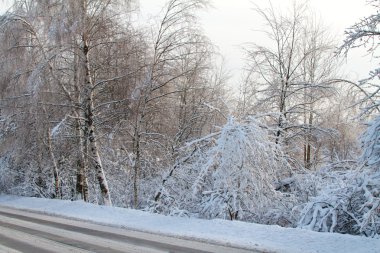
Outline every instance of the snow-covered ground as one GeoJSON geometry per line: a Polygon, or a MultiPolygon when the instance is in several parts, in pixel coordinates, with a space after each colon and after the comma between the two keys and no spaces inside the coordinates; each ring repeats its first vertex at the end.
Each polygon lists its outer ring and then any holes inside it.
{"type": "Polygon", "coordinates": [[[226,245],[242,247],[250,249],[260,249],[268,251],[281,252],[298,253],[316,252],[320,253],[325,252],[345,253],[356,252],[371,253],[380,252],[380,239],[376,239],[347,235],[327,233],[319,233],[306,230],[256,224],[235,221],[219,220],[204,220],[189,218],[171,217],[134,210],[112,207],[99,206],[88,203],[46,199],[30,198],[5,195],[0,195],[0,206],[29,210],[42,213],[83,220],[141,231],[167,235],[175,237],[192,239],[226,245]]]}

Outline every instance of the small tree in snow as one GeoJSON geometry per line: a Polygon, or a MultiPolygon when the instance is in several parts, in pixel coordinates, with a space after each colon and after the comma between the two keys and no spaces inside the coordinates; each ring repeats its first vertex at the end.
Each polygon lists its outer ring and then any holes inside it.
{"type": "Polygon", "coordinates": [[[172,204],[171,210],[186,210],[192,213],[196,213],[202,217],[247,220],[264,223],[269,222],[279,222],[273,220],[273,213],[278,218],[278,210],[282,210],[286,204],[283,194],[276,191],[273,183],[285,173],[289,173],[289,166],[279,147],[270,137],[266,128],[253,118],[241,123],[230,117],[227,123],[219,133],[213,134],[210,138],[206,138],[187,144],[192,150],[196,147],[190,159],[181,164],[178,168],[166,182],[165,187],[166,200],[172,204]]]}

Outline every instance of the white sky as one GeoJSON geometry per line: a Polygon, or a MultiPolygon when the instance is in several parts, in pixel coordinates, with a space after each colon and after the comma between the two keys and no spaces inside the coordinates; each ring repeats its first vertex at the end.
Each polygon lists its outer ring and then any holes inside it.
{"type": "MultiPolygon", "coordinates": [[[[243,63],[242,59],[243,56],[239,46],[246,42],[264,43],[263,34],[256,30],[262,30],[263,21],[259,15],[253,10],[255,4],[264,8],[268,6],[268,0],[214,0],[214,4],[215,8],[211,10],[205,15],[203,19],[205,31],[213,41],[216,44],[220,47],[221,53],[225,55],[227,66],[236,70],[232,72],[236,75],[240,72],[235,69],[241,69],[243,63]]],[[[335,35],[338,42],[342,41],[345,28],[349,27],[361,18],[375,11],[367,6],[365,0],[309,0],[311,9],[315,10],[316,15],[320,18],[325,26],[335,35]]],[[[357,72],[357,75],[366,75],[370,67],[367,58],[361,66],[361,69],[356,69],[354,64],[351,60],[352,56],[355,60],[361,60],[359,56],[365,53],[353,52],[350,55],[350,61],[346,71],[353,72],[357,72]]],[[[272,0],[273,7],[279,7],[285,11],[291,8],[293,0],[272,0]]]]}
{"type": "MultiPolygon", "coordinates": [[[[253,9],[255,4],[265,7],[268,6],[268,0],[212,0],[213,7],[206,12],[201,14],[201,21],[206,34],[219,49],[225,60],[226,69],[231,71],[233,75],[232,81],[235,85],[239,82],[242,68],[244,64],[241,47],[244,43],[253,42],[260,44],[264,39],[258,30],[262,29],[263,22],[261,18],[253,9]]],[[[361,18],[376,12],[372,7],[367,5],[366,0],[309,0],[310,7],[334,36],[339,44],[344,38],[344,30],[352,25],[361,18]]],[[[352,50],[349,55],[346,66],[343,66],[343,72],[351,78],[355,80],[362,79],[366,77],[369,71],[376,67],[377,62],[371,62],[371,57],[362,58],[366,54],[364,50],[352,50]]],[[[153,15],[159,11],[164,4],[166,0],[140,0],[140,7],[142,12],[153,15]]],[[[292,6],[293,0],[272,0],[273,6],[279,7],[284,11],[288,10],[292,6]]]]}
{"type": "Polygon", "coordinates": [[[10,7],[12,2],[14,1],[11,0],[0,0],[0,13],[3,13],[10,7]]]}
{"type": "MultiPolygon", "coordinates": [[[[263,38],[261,33],[253,31],[262,29],[263,21],[256,12],[252,10],[255,2],[259,6],[268,7],[268,0],[212,0],[213,7],[205,12],[201,13],[201,22],[206,34],[216,46],[220,49],[220,53],[224,56],[226,69],[230,71],[233,76],[232,82],[238,82],[241,72],[240,71],[244,64],[242,51],[240,48],[243,44],[249,42],[262,43],[263,38]]],[[[335,35],[338,43],[343,40],[344,30],[353,24],[361,18],[376,12],[372,7],[367,5],[366,0],[309,0],[309,4],[331,33],[335,35]]],[[[354,50],[350,52],[344,71],[354,80],[365,78],[370,69],[374,69],[378,64],[374,59],[371,63],[371,57],[362,58],[365,54],[365,50],[354,50]]],[[[157,14],[165,4],[166,0],[140,0],[140,8],[144,16],[152,16],[157,14]]],[[[279,7],[284,10],[289,9],[294,0],[272,0],[272,4],[279,7]]],[[[9,7],[11,0],[0,0],[0,13],[4,12],[9,7]]]]}

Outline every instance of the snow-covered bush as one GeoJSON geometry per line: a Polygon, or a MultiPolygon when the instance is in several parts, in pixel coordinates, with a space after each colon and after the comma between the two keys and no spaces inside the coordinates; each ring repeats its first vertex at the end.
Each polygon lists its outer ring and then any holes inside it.
{"type": "Polygon", "coordinates": [[[373,121],[370,122],[367,129],[363,134],[361,138],[363,146],[363,154],[359,159],[358,170],[333,171],[328,174],[330,176],[335,176],[336,180],[327,182],[318,190],[318,194],[304,206],[299,223],[300,227],[323,232],[334,232],[354,234],[359,234],[367,236],[378,236],[380,233],[380,172],[379,168],[380,162],[380,117],[376,117],[373,121]]]}
{"type": "Polygon", "coordinates": [[[320,190],[320,194],[312,199],[304,207],[301,214],[301,218],[299,222],[299,227],[322,232],[333,232],[355,234],[361,234],[367,236],[374,236],[380,234],[380,200],[379,196],[380,190],[380,174],[371,172],[367,170],[362,172],[347,171],[346,173],[341,173],[339,183],[330,184],[330,186],[320,190]]]}
{"type": "Polygon", "coordinates": [[[274,143],[265,127],[257,120],[253,118],[241,123],[231,117],[221,131],[206,138],[190,143],[186,146],[192,154],[177,165],[176,170],[172,172],[165,182],[160,200],[163,204],[155,204],[156,212],[159,205],[161,211],[169,213],[177,212],[181,210],[207,218],[217,218],[246,220],[264,223],[276,223],[283,219],[285,210],[290,210],[288,204],[291,195],[276,191],[274,184],[281,176],[289,175],[290,168],[278,145],[274,143]],[[162,209],[165,203],[168,209],[162,209]]]}
{"type": "Polygon", "coordinates": [[[380,165],[380,116],[376,116],[371,122],[370,121],[366,130],[363,134],[361,138],[363,146],[363,153],[360,160],[367,166],[375,170],[375,171],[379,171],[380,165]]]}

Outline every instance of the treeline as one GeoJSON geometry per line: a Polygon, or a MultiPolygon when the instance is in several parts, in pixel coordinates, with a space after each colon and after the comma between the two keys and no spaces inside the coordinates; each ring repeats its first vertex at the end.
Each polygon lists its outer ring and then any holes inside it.
{"type": "Polygon", "coordinates": [[[223,75],[212,61],[213,47],[201,32],[193,13],[207,4],[202,1],[170,1],[163,11],[156,27],[139,27],[132,22],[134,3],[119,1],[16,1],[13,11],[2,16],[2,112],[4,128],[3,140],[9,145],[3,145],[4,158],[10,159],[11,167],[18,173],[14,183],[20,187],[20,193],[49,197],[82,199],[108,205],[112,202],[110,191],[115,195],[114,201],[117,205],[141,207],[150,194],[146,188],[139,190],[143,185],[154,180],[176,159],[179,147],[189,139],[196,138],[213,131],[214,126],[221,123],[220,117],[213,108],[224,109],[225,92],[223,75]]]}
{"type": "MultiPolygon", "coordinates": [[[[366,155],[360,157],[358,135],[363,129],[358,120],[363,107],[367,116],[377,109],[376,94],[373,90],[345,79],[338,70],[341,63],[334,40],[310,13],[306,4],[294,5],[292,11],[283,15],[272,6],[256,6],[255,11],[265,23],[264,34],[268,41],[266,45],[251,44],[246,47],[247,65],[238,91],[229,85],[228,73],[224,71],[218,52],[202,31],[196,14],[210,4],[205,0],[169,0],[150,26],[136,21],[138,3],[134,1],[108,0],[52,0],[48,1],[16,0],[12,9],[1,17],[0,24],[1,151],[0,191],[19,195],[80,200],[101,204],[142,209],[168,214],[235,219],[287,226],[301,226],[316,230],[371,235],[378,234],[378,196],[374,193],[379,184],[364,184],[352,178],[372,178],[374,174],[368,163],[374,153],[368,154],[373,138],[365,139],[366,155]],[[357,198],[357,206],[344,206],[344,200],[332,203],[329,199],[321,199],[327,191],[331,197],[345,187],[360,184],[346,194],[357,198]],[[358,167],[362,174],[350,177],[358,167]]],[[[342,52],[356,46],[355,41],[361,37],[354,28],[347,31],[347,40],[341,48],[342,52]]]]}

